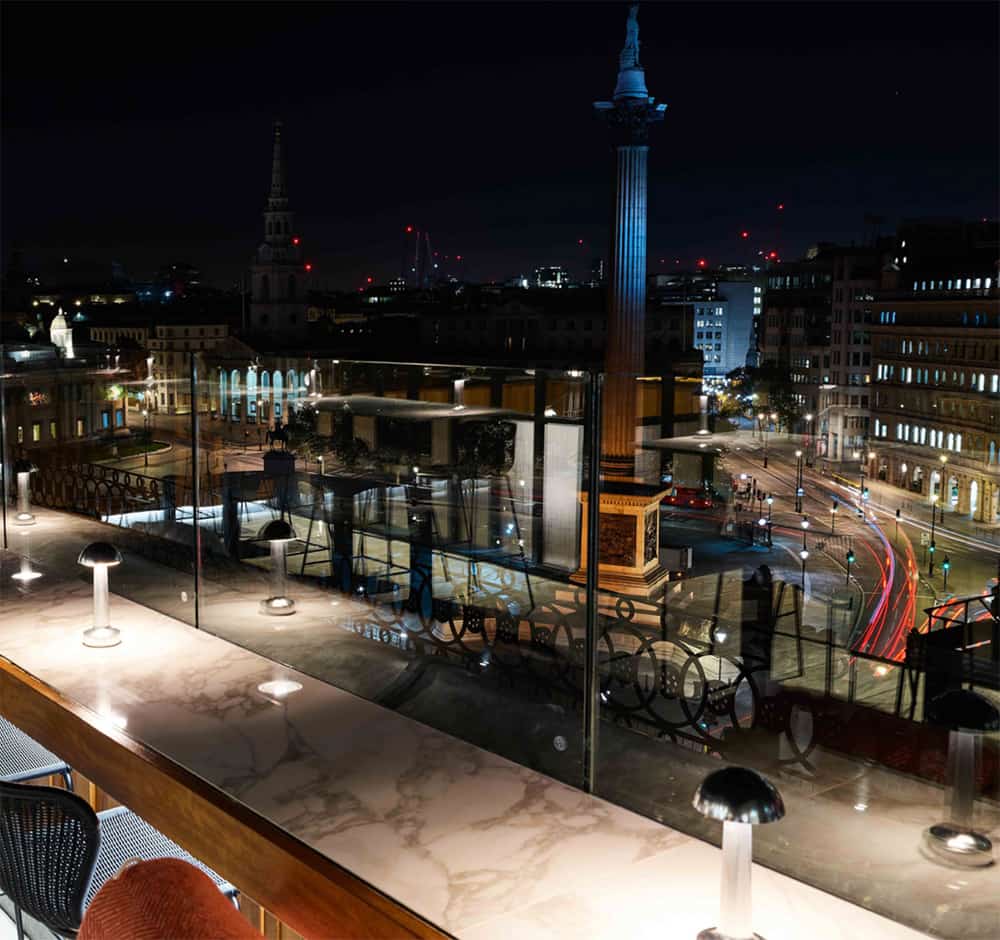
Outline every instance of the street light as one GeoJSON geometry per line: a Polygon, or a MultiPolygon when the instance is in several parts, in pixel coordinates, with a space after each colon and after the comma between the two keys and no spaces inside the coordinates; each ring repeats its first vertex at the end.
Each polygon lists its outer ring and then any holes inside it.
{"type": "Polygon", "coordinates": [[[144,468],[148,469],[149,443],[149,413],[148,408],[143,408],[142,412],[144,423],[144,438],[145,442],[144,453],[144,468]]]}
{"type": "Polygon", "coordinates": [[[938,500],[938,496],[934,496],[931,501],[932,511],[932,522],[930,543],[928,548],[929,556],[928,576],[933,576],[934,564],[934,554],[936,549],[935,538],[936,509],[938,500]]]}
{"type": "Polygon", "coordinates": [[[801,581],[803,593],[805,588],[805,581],[806,561],[809,556],[809,551],[804,547],[799,553],[801,560],[801,581]]]}
{"type": "Polygon", "coordinates": [[[831,515],[831,537],[835,532],[835,525],[838,509],[838,501],[834,497],[830,511],[831,515]]]}
{"type": "Polygon", "coordinates": [[[796,497],[795,512],[802,512],[802,498],[804,494],[803,483],[803,451],[800,449],[796,449],[795,454],[797,460],[796,471],[796,497]]]}

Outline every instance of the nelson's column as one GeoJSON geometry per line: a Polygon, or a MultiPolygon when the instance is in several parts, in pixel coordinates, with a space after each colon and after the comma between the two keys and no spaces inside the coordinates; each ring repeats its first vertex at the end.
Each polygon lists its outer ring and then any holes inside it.
{"type": "MultiPolygon", "coordinates": [[[[638,4],[630,7],[613,100],[594,102],[594,108],[611,130],[616,156],[615,192],[608,303],[608,338],[606,350],[601,452],[600,545],[599,584],[602,589],[650,596],[659,590],[668,577],[659,560],[659,502],[665,491],[660,487],[643,484],[635,479],[637,396],[636,378],[644,370],[647,228],[647,165],[649,124],[663,120],[666,104],[656,104],[646,89],[644,70],[639,62],[638,4]]],[[[587,548],[584,544],[582,576],[587,564],[587,548]]]]}

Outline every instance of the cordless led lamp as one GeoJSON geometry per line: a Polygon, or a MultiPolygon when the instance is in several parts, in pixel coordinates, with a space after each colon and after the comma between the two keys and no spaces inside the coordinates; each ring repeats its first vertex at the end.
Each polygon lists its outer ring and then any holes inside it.
{"type": "Polygon", "coordinates": [[[269,542],[271,559],[271,596],[259,602],[259,613],[271,616],[287,616],[295,612],[295,602],[286,596],[286,566],[287,544],[297,538],[295,531],[289,523],[282,519],[276,519],[266,524],[259,532],[258,538],[269,542]]]}
{"type": "Polygon", "coordinates": [[[1000,713],[992,703],[974,691],[960,689],[947,691],[936,697],[928,704],[927,717],[929,722],[949,729],[949,739],[947,765],[951,793],[946,788],[945,807],[946,821],[930,826],[924,833],[924,844],[930,856],[949,865],[965,867],[980,867],[990,865],[994,859],[990,838],[972,828],[978,760],[983,733],[1000,729],[1000,713]]]}
{"type": "Polygon", "coordinates": [[[36,519],[30,510],[30,495],[29,490],[30,474],[37,471],[37,466],[25,458],[20,458],[14,461],[13,469],[17,484],[17,512],[13,521],[15,525],[26,526],[35,524],[36,519]]]}
{"type": "Polygon", "coordinates": [[[93,590],[94,610],[92,627],[86,630],[83,635],[84,646],[99,648],[117,646],[121,641],[120,631],[110,625],[109,589],[108,584],[108,568],[122,563],[122,556],[116,547],[106,542],[93,542],[86,546],[77,558],[79,564],[93,569],[93,590]]]}
{"type": "Polygon", "coordinates": [[[694,795],[693,806],[707,818],[723,821],[722,852],[722,868],[719,923],[717,927],[705,929],[698,934],[698,940],[762,940],[752,929],[751,873],[752,869],[752,825],[780,820],[785,815],[785,809],[781,796],[772,784],[759,774],[748,768],[734,766],[715,771],[704,779],[694,795]]]}

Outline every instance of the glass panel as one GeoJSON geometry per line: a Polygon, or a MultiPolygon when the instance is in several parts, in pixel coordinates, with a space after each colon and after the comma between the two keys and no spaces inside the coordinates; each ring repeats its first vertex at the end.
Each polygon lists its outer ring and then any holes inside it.
{"type": "Polygon", "coordinates": [[[941,587],[941,576],[922,578],[917,529],[895,525],[895,508],[877,512],[867,497],[879,460],[862,445],[834,476],[819,474],[808,420],[777,398],[762,407],[766,390],[726,386],[706,397],[681,362],[671,364],[672,375],[606,377],[600,503],[599,638],[600,706],[596,776],[598,794],[672,826],[719,843],[722,828],[692,807],[692,796],[707,774],[733,763],[754,769],[778,787],[788,812],[782,822],[755,827],[755,860],[901,921],[954,936],[975,930],[976,916],[953,906],[955,891],[995,891],[992,869],[969,869],[956,879],[924,833],[940,821],[960,817],[977,832],[987,833],[998,824],[997,732],[979,736],[955,757],[946,728],[933,723],[931,701],[947,690],[970,686],[996,705],[997,628],[988,597],[949,601],[928,615],[926,585],[941,587]],[[968,779],[944,795],[945,770],[968,779]],[[945,930],[941,911],[954,912],[945,930]]]}
{"type": "Polygon", "coordinates": [[[167,388],[137,348],[108,353],[102,347],[74,347],[29,341],[2,346],[5,493],[4,532],[6,546],[25,560],[36,559],[53,570],[87,572],[76,564],[82,548],[95,541],[111,542],[124,556],[109,572],[111,593],[126,597],[191,624],[195,623],[195,578],[191,515],[192,499],[190,385],[183,362],[159,405],[158,387],[167,388]],[[36,425],[44,430],[38,435],[27,433],[36,425]]]}
{"type": "Polygon", "coordinates": [[[531,767],[577,784],[582,780],[581,702],[584,592],[579,578],[580,494],[587,462],[588,377],[578,373],[351,362],[304,356],[225,360],[206,356],[199,361],[202,545],[200,626],[213,633],[531,767]],[[257,400],[236,410],[236,390],[257,389],[257,400]]]}

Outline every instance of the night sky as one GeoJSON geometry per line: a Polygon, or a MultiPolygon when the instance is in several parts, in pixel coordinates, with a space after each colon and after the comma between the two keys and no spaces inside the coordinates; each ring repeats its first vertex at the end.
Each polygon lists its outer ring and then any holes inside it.
{"type": "MultiPolygon", "coordinates": [[[[606,131],[592,115],[591,101],[611,98],[627,8],[625,4],[155,3],[7,3],[3,5],[2,257],[16,241],[36,268],[66,254],[121,264],[139,279],[171,260],[191,261],[219,285],[239,276],[259,239],[269,176],[271,120],[285,120],[291,205],[313,269],[332,286],[354,288],[370,273],[381,281],[399,273],[405,225],[429,229],[436,250],[464,255],[469,279],[504,279],[542,263],[564,263],[582,276],[593,256],[606,255],[612,162],[606,131]]],[[[651,94],[669,105],[665,122],[654,131],[650,161],[650,270],[673,267],[674,260],[749,261],[757,248],[776,248],[789,259],[817,240],[861,239],[865,211],[884,215],[892,226],[901,216],[995,216],[998,199],[998,5],[991,3],[678,3],[645,3],[639,11],[641,56],[651,94]]]]}

